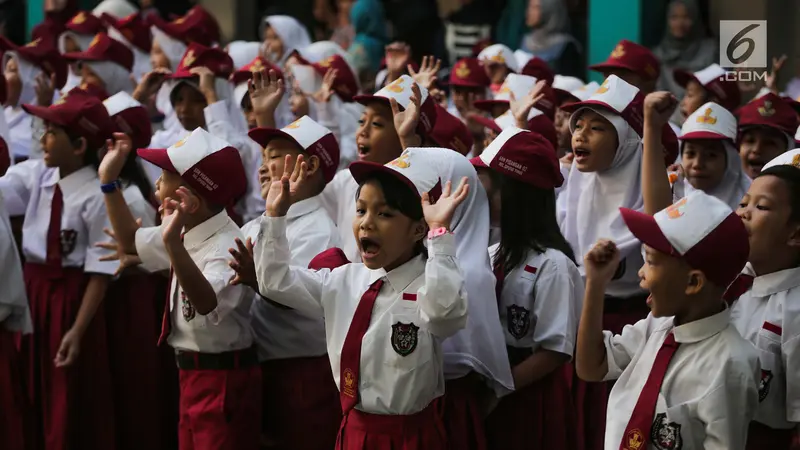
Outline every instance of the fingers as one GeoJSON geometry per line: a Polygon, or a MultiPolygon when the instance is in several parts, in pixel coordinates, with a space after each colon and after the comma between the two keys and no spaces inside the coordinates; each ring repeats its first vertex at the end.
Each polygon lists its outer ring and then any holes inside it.
{"type": "Polygon", "coordinates": [[[137,218],[135,221],[138,227],[142,227],[142,218],[137,218]]]}
{"type": "MultiPolygon", "coordinates": [[[[116,241],[116,236],[114,231],[113,230],[108,228],[109,227],[104,227],[103,230],[104,233],[116,241]]],[[[116,246],[116,242],[112,243],[116,246]]]]}
{"type": "Polygon", "coordinates": [[[452,187],[452,182],[448,180],[445,184],[444,188],[441,195],[442,198],[446,198],[450,196],[452,187]]]}
{"type": "Polygon", "coordinates": [[[251,256],[253,253],[254,244],[252,238],[248,237],[247,240],[246,247],[248,251],[248,252],[251,256]]]}
{"type": "Polygon", "coordinates": [[[393,98],[390,98],[390,105],[393,116],[395,116],[399,114],[400,113],[399,106],[395,98],[391,97],[393,98]]]}
{"type": "Polygon", "coordinates": [[[429,192],[424,192],[421,197],[421,200],[423,207],[432,205],[431,204],[430,201],[430,197],[428,193],[429,192]]]}
{"type": "Polygon", "coordinates": [[[297,182],[300,180],[304,179],[306,167],[304,155],[298,155],[297,159],[295,162],[293,170],[290,179],[291,182],[297,182]]]}
{"type": "Polygon", "coordinates": [[[467,177],[462,177],[454,195],[454,200],[459,202],[466,198],[468,191],[469,186],[467,177]]]}
{"type": "MultiPolygon", "coordinates": [[[[417,76],[418,73],[414,70],[412,65],[411,64],[407,64],[407,70],[410,76],[413,77],[417,76]]],[[[422,69],[421,70],[422,72],[422,69]]]]}

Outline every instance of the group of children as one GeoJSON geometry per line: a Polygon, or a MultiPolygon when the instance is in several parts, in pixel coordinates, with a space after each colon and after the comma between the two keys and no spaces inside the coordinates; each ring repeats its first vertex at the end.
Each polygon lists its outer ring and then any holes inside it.
{"type": "Polygon", "coordinates": [[[718,65],[673,76],[687,90],[683,100],[655,89],[660,64],[648,49],[622,40],[604,63],[590,67],[606,77],[600,85],[554,74],[541,59],[497,44],[455,64],[447,81],[437,79],[440,63],[428,56],[417,66],[403,45],[387,47],[387,59],[405,59],[406,71],[382,71],[368,93],[343,50],[331,42],[312,43],[302,25],[288,16],[265,17],[262,43],[219,44],[219,28],[211,15],[199,6],[171,22],[81,12],[61,27],[50,23],[23,47],[1,40],[5,78],[0,132],[7,154],[0,178],[0,247],[3,263],[0,303],[0,448],[12,450],[131,449],[481,450],[486,449],[790,449],[800,421],[800,310],[792,302],[800,285],[800,149],[794,150],[800,104],[768,90],[742,106],[738,88],[718,65]]]}

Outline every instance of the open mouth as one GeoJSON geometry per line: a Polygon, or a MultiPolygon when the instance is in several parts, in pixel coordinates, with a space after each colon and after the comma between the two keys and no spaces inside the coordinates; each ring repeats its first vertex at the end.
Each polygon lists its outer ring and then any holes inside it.
{"type": "Polygon", "coordinates": [[[591,152],[585,149],[581,148],[575,148],[573,151],[576,160],[579,161],[583,160],[587,158],[591,155],[591,152]]]}
{"type": "Polygon", "coordinates": [[[360,144],[357,146],[359,158],[363,159],[369,155],[370,151],[370,147],[365,145],[360,145],[360,144]]]}
{"type": "Polygon", "coordinates": [[[380,250],[380,244],[373,240],[368,238],[359,238],[359,244],[361,249],[362,255],[362,259],[373,259],[379,254],[380,250]]]}
{"type": "Polygon", "coordinates": [[[748,159],[747,161],[747,165],[757,172],[761,172],[761,171],[766,163],[765,161],[758,160],[752,159],[748,159]]]}

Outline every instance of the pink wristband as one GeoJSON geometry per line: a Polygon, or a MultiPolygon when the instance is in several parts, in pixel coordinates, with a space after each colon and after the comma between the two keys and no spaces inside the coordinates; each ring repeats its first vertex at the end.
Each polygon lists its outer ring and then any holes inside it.
{"type": "Polygon", "coordinates": [[[428,234],[428,238],[431,239],[441,236],[450,232],[449,231],[448,229],[444,227],[438,227],[440,228],[430,230],[428,234]]]}

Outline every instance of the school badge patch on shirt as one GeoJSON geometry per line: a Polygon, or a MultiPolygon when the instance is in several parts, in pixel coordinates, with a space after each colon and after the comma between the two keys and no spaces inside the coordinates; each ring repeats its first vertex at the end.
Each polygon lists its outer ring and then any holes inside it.
{"type": "Polygon", "coordinates": [[[651,432],[651,441],[654,447],[659,450],[680,450],[682,447],[682,439],[680,433],[681,425],[675,422],[669,422],[665,413],[658,413],[654,421],[651,432]]]}
{"type": "Polygon", "coordinates": [[[404,357],[409,355],[416,349],[418,341],[418,333],[419,327],[411,323],[406,324],[398,322],[392,326],[391,344],[395,352],[404,357]]]}
{"type": "Polygon", "coordinates": [[[761,371],[761,378],[759,384],[759,402],[763,402],[769,393],[770,388],[770,384],[773,378],[772,371],[763,369],[761,371]]]}
{"type": "Polygon", "coordinates": [[[181,290],[180,294],[181,300],[181,307],[183,318],[188,322],[192,320],[196,315],[196,311],[194,307],[187,297],[185,293],[181,290]]]}
{"type": "Polygon", "coordinates": [[[517,339],[520,339],[526,335],[530,328],[531,316],[531,311],[519,305],[511,305],[507,307],[507,328],[510,334],[517,339]]]}
{"type": "Polygon", "coordinates": [[[77,238],[77,231],[69,229],[60,231],[60,240],[62,255],[64,256],[68,255],[73,252],[76,246],[77,238]]]}

